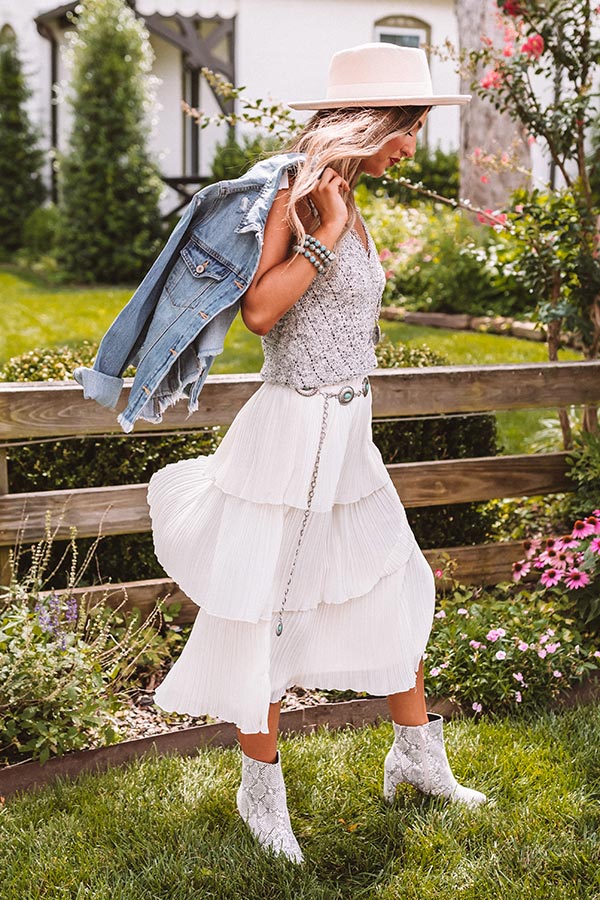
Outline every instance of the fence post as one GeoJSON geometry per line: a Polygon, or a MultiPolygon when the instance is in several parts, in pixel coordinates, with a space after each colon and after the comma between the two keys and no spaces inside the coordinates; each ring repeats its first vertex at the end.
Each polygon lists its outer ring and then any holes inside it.
{"type": "MultiPolygon", "coordinates": [[[[11,574],[10,569],[10,555],[8,547],[0,547],[0,584],[5,585],[9,583],[11,574]]],[[[6,449],[0,449],[0,497],[9,493],[8,471],[7,458],[7,453],[6,449]]]]}

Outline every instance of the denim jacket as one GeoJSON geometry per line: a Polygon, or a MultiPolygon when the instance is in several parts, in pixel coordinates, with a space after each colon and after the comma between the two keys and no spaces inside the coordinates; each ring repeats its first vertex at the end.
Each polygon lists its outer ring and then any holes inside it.
{"type": "Polygon", "coordinates": [[[123,386],[122,372],[131,364],[137,367],[126,408],[117,418],[124,432],[131,432],[138,417],[153,422],[160,422],[165,408],[187,396],[190,414],[198,408],[198,397],[216,355],[222,352],[225,336],[240,306],[240,300],[256,272],[262,251],[265,223],[283,174],[303,158],[301,154],[280,154],[258,163],[240,178],[209,185],[195,194],[186,211],[170,235],[165,246],[128,303],[119,314],[102,339],[93,368],[79,367],[73,373],[74,379],[84,387],[84,396],[110,408],[115,408],[123,386]]]}

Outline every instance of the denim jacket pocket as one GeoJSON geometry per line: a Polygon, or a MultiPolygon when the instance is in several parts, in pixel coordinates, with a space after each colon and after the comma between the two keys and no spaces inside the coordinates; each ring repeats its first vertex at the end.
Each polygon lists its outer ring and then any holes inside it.
{"type": "Polygon", "coordinates": [[[177,307],[192,308],[199,304],[206,291],[232,273],[231,269],[220,259],[204,247],[199,245],[196,240],[190,239],[182,249],[165,283],[165,290],[172,304],[177,307]]]}

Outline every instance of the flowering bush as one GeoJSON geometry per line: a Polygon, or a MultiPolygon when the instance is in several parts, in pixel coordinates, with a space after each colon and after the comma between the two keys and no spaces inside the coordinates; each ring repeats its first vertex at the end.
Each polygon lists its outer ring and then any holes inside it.
{"type": "Polygon", "coordinates": [[[557,596],[551,603],[535,591],[509,583],[499,584],[488,592],[458,584],[448,574],[447,567],[436,570],[436,577],[451,585],[447,595],[441,587],[442,598],[425,657],[426,688],[429,693],[449,698],[475,713],[540,709],[600,667],[600,650],[590,635],[580,630],[563,597],[557,596]]]}
{"type": "Polygon", "coordinates": [[[584,625],[600,621],[600,509],[596,509],[584,519],[575,520],[571,532],[561,537],[534,537],[523,542],[525,557],[513,563],[513,578],[516,583],[525,577],[538,571],[540,588],[546,596],[565,596],[578,610],[584,625]]]}

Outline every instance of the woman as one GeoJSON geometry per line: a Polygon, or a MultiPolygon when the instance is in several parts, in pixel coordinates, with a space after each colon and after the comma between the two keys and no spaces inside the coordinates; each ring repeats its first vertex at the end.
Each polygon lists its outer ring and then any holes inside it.
{"type": "Polygon", "coordinates": [[[487,800],[484,794],[457,784],[445,756],[441,716],[426,713],[422,657],[430,632],[435,602],[434,576],[418,545],[371,434],[371,398],[368,374],[376,365],[377,322],[385,280],[374,244],[354,204],[353,189],[362,172],[380,178],[391,165],[414,154],[417,138],[432,105],[465,102],[469,97],[433,95],[424,51],[373,43],[336,54],[331,61],[327,99],[289,105],[317,110],[290,147],[290,152],[303,154],[294,177],[282,185],[268,215],[259,267],[241,302],[242,318],[249,329],[263,338],[263,384],[239,412],[215,454],[166,466],[152,478],[149,490],[156,550],[163,567],[201,607],[184,651],[154,695],[157,704],[166,710],[215,716],[236,723],[242,751],[242,780],[237,795],[238,810],[262,845],[299,862],[303,856],[291,828],[277,745],[280,700],[288,686],[361,691],[387,696],[396,737],[384,764],[384,795],[392,803],[398,783],[409,782],[426,792],[475,805],[487,800]]]}

